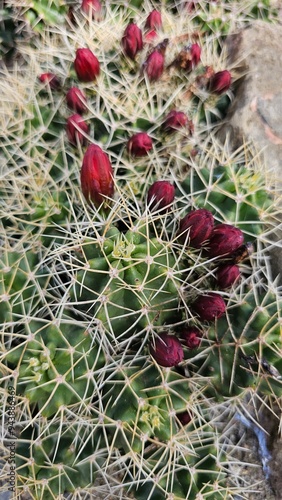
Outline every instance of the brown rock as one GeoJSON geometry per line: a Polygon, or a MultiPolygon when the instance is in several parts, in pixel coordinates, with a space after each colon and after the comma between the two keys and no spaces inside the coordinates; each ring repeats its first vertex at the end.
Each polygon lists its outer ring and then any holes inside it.
{"type": "MultiPolygon", "coordinates": [[[[234,150],[241,146],[243,142],[251,142],[257,151],[261,152],[267,171],[270,172],[272,183],[278,195],[282,188],[282,52],[281,48],[282,26],[278,24],[272,24],[261,21],[255,21],[251,26],[234,35],[227,37],[227,47],[229,67],[234,67],[240,77],[234,83],[234,99],[224,123],[219,132],[219,137],[224,142],[228,136],[231,149],[234,150]]],[[[280,273],[279,284],[282,284],[282,203],[281,203],[280,226],[277,222],[277,229],[272,236],[274,244],[271,252],[272,266],[274,278],[280,273]]]]}

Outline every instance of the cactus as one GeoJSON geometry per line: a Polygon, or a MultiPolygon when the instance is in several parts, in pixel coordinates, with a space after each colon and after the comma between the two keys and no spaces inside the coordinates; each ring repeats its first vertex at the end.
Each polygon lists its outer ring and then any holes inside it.
{"type": "MultiPolygon", "coordinates": [[[[6,381],[16,390],[17,466],[17,495],[27,492],[35,499],[99,494],[140,499],[228,498],[243,492],[228,477],[233,455],[218,427],[218,416],[228,407],[242,405],[246,394],[257,393],[272,405],[281,399],[281,325],[279,293],[269,271],[267,254],[277,225],[280,200],[257,155],[247,146],[232,155],[213,136],[213,122],[225,113],[232,91],[236,70],[226,68],[217,29],[225,33],[242,24],[253,14],[251,8],[236,20],[231,3],[200,2],[193,15],[177,3],[168,1],[152,16],[153,5],[137,2],[104,4],[95,18],[76,5],[69,10],[66,29],[61,18],[67,7],[53,1],[49,14],[43,17],[44,1],[16,11],[25,17],[40,16],[39,32],[30,45],[27,73],[18,78],[8,74],[3,84],[3,102],[10,102],[11,87],[18,99],[7,106],[3,119],[7,133],[0,141],[7,164],[1,194],[1,238],[4,242],[0,257],[1,337],[1,367],[6,381]],[[73,114],[83,117],[87,132],[82,140],[68,142],[68,124],[73,114]],[[81,50],[90,50],[94,57],[81,60],[81,50]],[[54,8],[59,17],[54,28],[52,13],[54,8]],[[127,29],[134,16],[135,28],[127,29]],[[224,12],[227,20],[218,22],[224,12]]],[[[6,388],[1,391],[4,419],[9,400],[6,388]]],[[[2,447],[8,455],[8,440],[2,447]]]]}

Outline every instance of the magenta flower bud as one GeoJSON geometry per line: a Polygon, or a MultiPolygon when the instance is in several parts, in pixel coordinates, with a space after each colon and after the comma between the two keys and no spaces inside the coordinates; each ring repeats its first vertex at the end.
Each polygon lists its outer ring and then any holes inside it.
{"type": "Polygon", "coordinates": [[[182,344],[189,348],[191,350],[199,347],[201,343],[201,341],[203,334],[197,327],[193,326],[186,326],[188,327],[183,327],[179,335],[180,340],[182,344]]]}
{"type": "Polygon", "coordinates": [[[77,113],[82,114],[86,111],[87,107],[86,106],[86,97],[84,93],[78,88],[76,87],[71,87],[68,91],[66,95],[66,99],[67,105],[69,108],[77,113]]]}
{"type": "Polygon", "coordinates": [[[144,42],[148,43],[149,44],[154,42],[158,35],[156,31],[154,30],[150,30],[144,34],[144,42]]]}
{"type": "Polygon", "coordinates": [[[243,244],[244,238],[242,231],[240,229],[228,224],[222,223],[224,224],[219,224],[214,227],[211,234],[209,244],[208,253],[209,257],[216,257],[230,254],[239,248],[243,244]]]}
{"type": "Polygon", "coordinates": [[[225,313],[226,307],[225,303],[223,299],[219,294],[215,293],[211,293],[209,294],[200,296],[191,304],[191,308],[194,313],[198,315],[201,320],[212,321],[221,317],[225,313]]]}
{"type": "Polygon", "coordinates": [[[157,30],[162,28],[162,18],[161,14],[158,10],[155,10],[151,11],[146,20],[145,27],[146,30],[157,30]]]}
{"type": "Polygon", "coordinates": [[[203,209],[197,209],[187,214],[184,218],[180,220],[180,224],[178,233],[180,241],[188,246],[191,246],[195,248],[200,248],[205,241],[208,240],[212,232],[214,224],[214,219],[212,214],[209,210],[203,209]]]}
{"type": "Polygon", "coordinates": [[[192,135],[194,130],[194,127],[192,122],[185,113],[180,111],[174,110],[172,110],[165,118],[162,127],[166,132],[170,133],[182,128],[187,128],[189,132],[190,135],[192,135]]]}
{"type": "Polygon", "coordinates": [[[187,71],[191,71],[192,70],[199,64],[201,56],[201,47],[196,43],[195,43],[191,45],[190,50],[190,60],[191,62],[186,69],[187,71]]]}
{"type": "Polygon", "coordinates": [[[162,332],[155,340],[155,342],[150,344],[150,352],[153,357],[160,366],[167,367],[172,367],[177,365],[183,360],[184,356],[184,352],[180,342],[176,336],[167,334],[168,333],[162,332]]]}
{"type": "Polygon", "coordinates": [[[87,139],[86,135],[90,134],[89,133],[89,127],[87,124],[79,114],[74,114],[67,119],[66,130],[67,135],[69,142],[75,146],[77,146],[78,141],[81,145],[85,145],[87,143],[87,139]]]}
{"type": "Polygon", "coordinates": [[[94,20],[99,21],[101,20],[101,12],[102,8],[101,4],[99,0],[82,0],[81,10],[87,15],[90,15],[94,20]]]}
{"type": "Polygon", "coordinates": [[[240,277],[241,275],[238,265],[234,264],[223,264],[217,269],[216,276],[217,283],[219,288],[224,289],[231,287],[240,277]]]}
{"type": "Polygon", "coordinates": [[[84,156],[81,171],[81,186],[83,194],[88,202],[93,204],[98,207],[105,202],[105,196],[111,198],[114,193],[113,170],[111,164],[107,155],[99,146],[92,144],[88,148],[84,156]]]}
{"type": "Polygon", "coordinates": [[[153,50],[155,51],[151,52],[144,63],[143,68],[148,77],[149,81],[153,82],[154,81],[158,80],[162,75],[164,70],[164,55],[160,52],[157,50],[153,50]]]}
{"type": "Polygon", "coordinates": [[[40,82],[50,87],[51,90],[58,90],[61,88],[61,84],[60,80],[55,74],[48,72],[40,75],[38,78],[40,82]]]}
{"type": "Polygon", "coordinates": [[[130,23],[126,28],[123,35],[121,43],[124,52],[130,59],[134,60],[138,52],[142,50],[143,46],[142,32],[135,23],[130,23]]]}
{"type": "Polygon", "coordinates": [[[231,74],[228,70],[224,70],[213,74],[209,82],[208,88],[210,92],[214,93],[219,95],[225,92],[230,88],[231,82],[231,74]]]}
{"type": "Polygon", "coordinates": [[[170,182],[166,181],[157,181],[151,185],[148,191],[147,199],[147,203],[151,211],[167,211],[174,200],[175,192],[175,187],[170,182]]]}
{"type": "Polygon", "coordinates": [[[142,132],[134,134],[127,143],[127,149],[129,154],[133,156],[138,157],[146,156],[147,152],[151,150],[152,148],[152,140],[149,135],[145,132],[142,132]]]}
{"type": "Polygon", "coordinates": [[[76,50],[76,57],[74,61],[74,68],[76,72],[78,79],[83,82],[90,82],[96,80],[96,79],[100,72],[100,65],[98,60],[91,50],[87,48],[81,48],[76,50]]]}

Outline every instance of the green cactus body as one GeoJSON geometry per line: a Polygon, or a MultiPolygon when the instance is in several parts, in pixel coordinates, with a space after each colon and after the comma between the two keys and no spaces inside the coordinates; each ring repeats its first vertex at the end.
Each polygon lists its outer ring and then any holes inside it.
{"type": "Polygon", "coordinates": [[[0,260],[0,293],[1,303],[0,322],[3,323],[17,320],[32,312],[35,308],[40,306],[41,300],[37,290],[41,289],[44,290],[48,279],[44,275],[44,268],[40,264],[39,257],[35,251],[22,249],[19,251],[13,251],[5,253],[0,260]]]}
{"type": "Polygon", "coordinates": [[[19,480],[22,481],[26,478],[31,484],[31,491],[37,498],[42,497],[50,500],[64,492],[72,492],[77,488],[82,488],[91,485],[95,477],[97,466],[88,459],[87,453],[90,453],[86,446],[77,460],[78,448],[75,434],[64,427],[60,436],[58,436],[56,427],[50,426],[47,435],[40,436],[37,430],[29,428],[23,432],[21,437],[22,441],[17,445],[17,452],[18,456],[17,461],[19,480]]]}
{"type": "Polygon", "coordinates": [[[263,178],[261,174],[250,169],[234,165],[229,164],[225,166],[216,166],[211,170],[204,167],[197,170],[192,170],[190,176],[189,175],[182,185],[188,196],[192,191],[194,202],[199,208],[205,208],[212,211],[215,217],[221,220],[234,224],[247,234],[251,242],[256,236],[262,232],[264,223],[263,216],[267,211],[271,205],[272,201],[263,186],[263,178]]]}
{"type": "Polygon", "coordinates": [[[40,328],[35,334],[35,338],[12,350],[7,356],[8,362],[14,364],[16,359],[21,361],[19,372],[17,392],[25,395],[31,404],[36,404],[44,417],[49,417],[56,413],[60,406],[68,406],[77,403],[87,404],[96,390],[94,383],[87,375],[91,372],[93,377],[98,376],[99,370],[103,364],[103,356],[99,349],[93,342],[89,333],[79,326],[66,322],[57,327],[46,324],[45,328],[40,328]]]}
{"type": "MultiPolygon", "coordinates": [[[[172,277],[175,272],[175,267],[179,272],[179,267],[173,254],[168,247],[167,243],[160,241],[156,238],[147,238],[133,230],[123,234],[114,232],[114,240],[106,238],[100,248],[94,248],[95,257],[87,261],[84,266],[85,270],[79,270],[77,274],[77,282],[71,292],[71,298],[77,300],[79,307],[90,310],[92,315],[104,325],[105,330],[117,338],[131,335],[135,331],[139,331],[149,326],[159,326],[171,320],[177,311],[178,303],[178,289],[177,278],[173,280],[172,277]]],[[[91,246],[86,244],[85,256],[91,255],[91,246]]]]}

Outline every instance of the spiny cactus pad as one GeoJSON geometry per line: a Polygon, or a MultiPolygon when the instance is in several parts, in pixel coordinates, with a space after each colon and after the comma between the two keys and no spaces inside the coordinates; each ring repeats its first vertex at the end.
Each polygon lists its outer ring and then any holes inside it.
{"type": "MultiPolygon", "coordinates": [[[[281,300],[269,270],[268,250],[279,220],[279,199],[258,155],[246,144],[234,154],[214,137],[213,124],[223,116],[232,97],[233,82],[240,76],[237,68],[227,68],[219,29],[225,34],[245,24],[254,14],[254,9],[240,2],[161,2],[154,33],[147,33],[148,17],[154,6],[149,2],[104,2],[94,16],[73,1],[69,9],[58,0],[19,5],[11,0],[19,19],[27,20],[38,35],[22,48],[26,69],[17,66],[0,82],[5,110],[1,118],[6,135],[0,139],[5,162],[1,192],[0,319],[3,420],[9,407],[8,387],[15,389],[17,496],[27,492],[34,498],[79,498],[84,495],[148,500],[219,499],[244,494],[229,473],[233,446],[220,433],[219,418],[224,408],[224,419],[251,394],[257,394],[268,404],[281,406],[281,300]],[[87,125],[83,140],[69,142],[66,126],[72,112],[81,113],[87,125]],[[77,49],[91,50],[91,81],[86,77],[85,61],[74,65],[77,49]],[[85,98],[83,105],[73,109],[67,94],[74,85],[85,98]],[[237,266],[228,278],[217,275],[226,266],[237,266]],[[189,340],[184,334],[192,330],[200,333],[189,340]],[[215,241],[219,232],[228,246],[215,241]],[[136,41],[135,51],[127,49],[131,41],[136,41]]],[[[276,13],[263,1],[259,13],[270,18],[276,13]]],[[[4,455],[8,455],[8,443],[4,443],[4,455]]]]}

